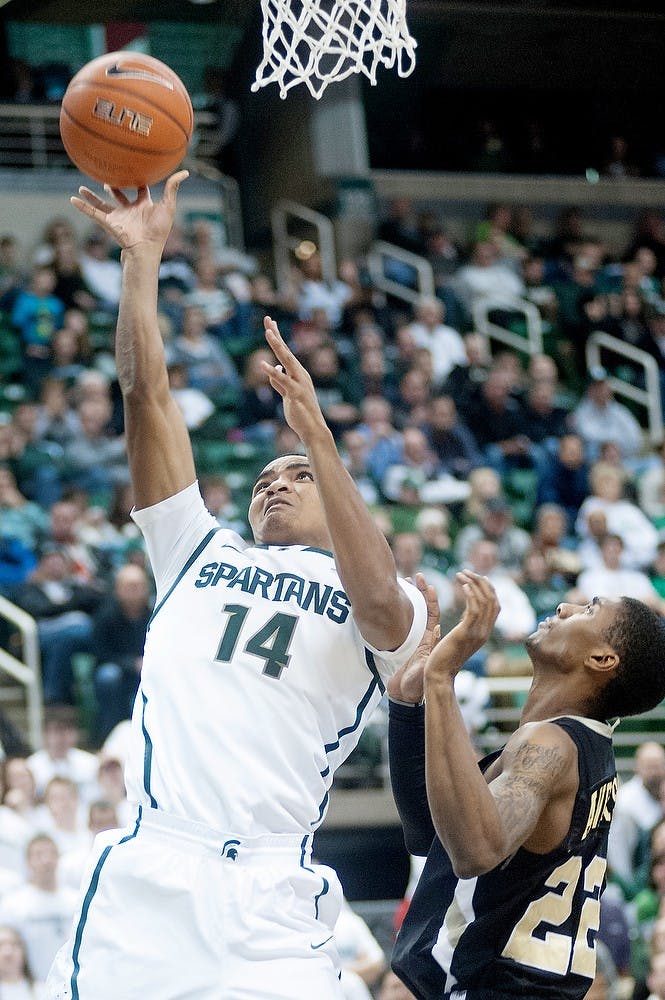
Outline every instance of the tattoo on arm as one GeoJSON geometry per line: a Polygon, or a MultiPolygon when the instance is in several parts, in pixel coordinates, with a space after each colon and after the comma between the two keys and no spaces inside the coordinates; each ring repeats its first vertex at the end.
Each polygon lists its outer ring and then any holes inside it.
{"type": "Polygon", "coordinates": [[[566,756],[558,746],[544,746],[526,742],[516,748],[505,771],[492,783],[491,787],[511,851],[515,851],[532,832],[548,800],[554,791],[567,763],[566,756]]]}

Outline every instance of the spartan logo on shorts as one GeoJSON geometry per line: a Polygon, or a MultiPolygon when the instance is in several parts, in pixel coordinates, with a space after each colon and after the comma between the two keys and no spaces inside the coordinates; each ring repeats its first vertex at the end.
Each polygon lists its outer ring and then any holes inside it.
{"type": "Polygon", "coordinates": [[[120,63],[116,62],[113,66],[108,67],[105,72],[107,77],[139,80],[157,83],[165,87],[170,90],[174,90],[174,86],[173,82],[156,73],[145,69],[136,68],[128,68],[124,69],[120,63]]]}
{"type": "Polygon", "coordinates": [[[145,137],[149,136],[153,121],[152,117],[115,103],[105,98],[98,97],[93,109],[93,115],[113,126],[123,128],[145,137]]]}

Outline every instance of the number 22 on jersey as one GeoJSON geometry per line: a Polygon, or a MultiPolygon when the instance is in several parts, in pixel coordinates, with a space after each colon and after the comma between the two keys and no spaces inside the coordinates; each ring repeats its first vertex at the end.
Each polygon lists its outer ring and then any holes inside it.
{"type": "Polygon", "coordinates": [[[249,627],[244,628],[250,608],[244,605],[226,604],[222,610],[228,617],[215,657],[217,661],[227,663],[231,661],[240,641],[244,640],[243,651],[264,661],[262,673],[272,678],[279,679],[283,670],[288,666],[290,659],[289,649],[298,620],[296,616],[279,612],[272,615],[268,621],[251,633],[249,627]]]}
{"type": "Polygon", "coordinates": [[[565,976],[568,971],[592,979],[595,974],[595,950],[589,943],[589,931],[598,932],[600,920],[600,904],[599,895],[606,868],[606,860],[598,855],[594,857],[582,873],[582,858],[575,855],[554,870],[545,882],[545,886],[560,891],[546,893],[530,903],[524,914],[515,927],[502,953],[506,957],[522,964],[565,976]],[[575,936],[548,930],[541,936],[536,936],[535,930],[544,924],[554,928],[563,925],[572,914],[574,898],[583,873],[584,891],[587,895],[580,909],[579,922],[575,936]]]}

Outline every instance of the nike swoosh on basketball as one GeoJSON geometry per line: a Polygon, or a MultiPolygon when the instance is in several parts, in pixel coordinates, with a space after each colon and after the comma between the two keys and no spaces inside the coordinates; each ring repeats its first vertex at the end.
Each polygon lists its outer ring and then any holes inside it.
{"type": "Polygon", "coordinates": [[[117,63],[105,70],[107,76],[139,80],[150,81],[161,84],[170,90],[174,90],[174,86],[172,82],[157,74],[150,73],[149,71],[138,69],[123,69],[121,65],[117,63]]]}

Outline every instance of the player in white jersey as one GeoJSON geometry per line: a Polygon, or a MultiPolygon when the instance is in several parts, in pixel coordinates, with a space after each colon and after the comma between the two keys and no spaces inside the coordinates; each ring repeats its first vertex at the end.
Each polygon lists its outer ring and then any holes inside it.
{"type": "Polygon", "coordinates": [[[169,389],[157,319],[157,277],[162,250],[173,220],[182,172],[168,179],[162,201],[153,205],[146,187],[133,203],[115,189],[112,204],[83,189],[73,204],[116,238],[122,248],[123,283],[115,358],[124,399],[128,452],[136,503],[134,516],[145,536],[157,587],[157,603],[148,629],[140,688],[135,702],[126,781],[137,810],[134,824],[119,835],[100,834],[93,851],[72,936],[54,964],[46,990],[50,1000],[309,1000],[341,997],[333,931],[342,896],[334,871],[311,863],[311,837],[324,816],[334,771],[354,746],[388,679],[416,650],[426,623],[425,601],[417,588],[397,578],[391,553],[342,464],[319,407],[309,375],[284,343],[273,321],[265,320],[265,336],[279,364],[267,367],[272,385],[282,395],[286,419],[305,445],[306,455],[283,456],[267,465],[255,485],[249,513],[255,545],[220,527],[200,498],[188,434],[169,389]]]}

